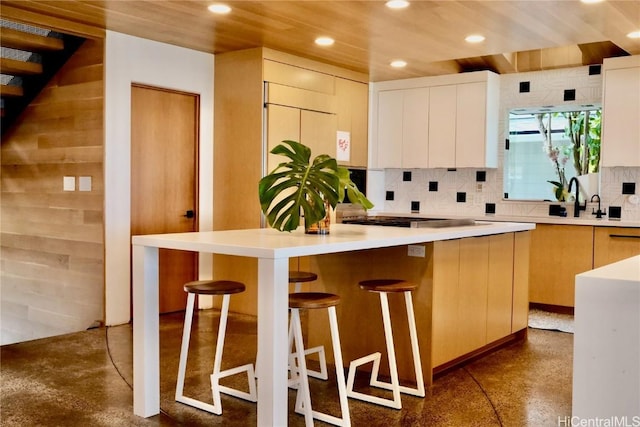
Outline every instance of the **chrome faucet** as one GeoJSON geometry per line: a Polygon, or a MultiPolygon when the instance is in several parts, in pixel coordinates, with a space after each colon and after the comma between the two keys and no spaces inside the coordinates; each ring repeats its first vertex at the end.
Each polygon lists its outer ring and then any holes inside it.
{"type": "Polygon", "coordinates": [[[590,201],[592,203],[597,196],[598,206],[597,212],[595,209],[592,209],[592,214],[597,216],[595,217],[599,219],[603,217],[603,215],[607,215],[606,210],[604,211],[601,210],[601,200],[599,194],[595,194],[591,197],[590,201]]]}
{"type": "Polygon", "coordinates": [[[568,192],[571,193],[572,187],[574,182],[575,182],[576,188],[575,194],[574,209],[574,217],[579,217],[580,215],[580,211],[582,210],[586,210],[586,203],[587,205],[586,199],[584,205],[585,206],[581,206],[579,200],[579,183],[576,177],[572,177],[570,181],[569,180],[568,192]]]}

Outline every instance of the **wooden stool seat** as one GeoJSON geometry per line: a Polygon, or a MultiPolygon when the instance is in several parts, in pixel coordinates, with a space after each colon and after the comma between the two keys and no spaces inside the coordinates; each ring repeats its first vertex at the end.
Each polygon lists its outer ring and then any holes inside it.
{"type": "Polygon", "coordinates": [[[320,309],[338,305],[340,301],[340,297],[334,294],[315,292],[301,292],[289,294],[289,307],[299,309],[320,309]]]}
{"type": "Polygon", "coordinates": [[[359,282],[359,287],[363,290],[374,292],[387,292],[387,293],[411,291],[417,289],[418,285],[414,283],[400,279],[377,279],[375,280],[367,280],[359,282]]]}
{"type": "Polygon", "coordinates": [[[301,271],[289,271],[289,283],[298,283],[314,281],[318,278],[317,274],[311,272],[301,271]]]}
{"type": "Polygon", "coordinates": [[[203,295],[225,295],[239,293],[245,291],[245,285],[240,282],[225,280],[203,280],[201,281],[195,281],[189,282],[184,285],[184,291],[188,293],[203,295]]]}

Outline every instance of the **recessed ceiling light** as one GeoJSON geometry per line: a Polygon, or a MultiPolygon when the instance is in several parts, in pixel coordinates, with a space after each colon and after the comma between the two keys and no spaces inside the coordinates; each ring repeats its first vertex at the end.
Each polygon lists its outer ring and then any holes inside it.
{"type": "Polygon", "coordinates": [[[213,13],[220,14],[226,14],[230,12],[231,8],[228,6],[224,4],[213,4],[209,6],[208,5],[208,10],[213,13]]]}
{"type": "Polygon", "coordinates": [[[334,39],[333,39],[329,37],[319,37],[315,39],[315,43],[318,45],[323,46],[329,46],[334,44],[334,39]]]}
{"type": "Polygon", "coordinates": [[[400,9],[405,8],[409,6],[409,2],[405,0],[390,0],[385,3],[386,6],[391,9],[400,9]]]}
{"type": "Polygon", "coordinates": [[[407,62],[403,60],[394,60],[390,63],[391,67],[398,68],[402,68],[406,66],[407,64],[407,62]]]}
{"type": "Polygon", "coordinates": [[[485,37],[481,35],[477,34],[473,34],[466,37],[465,40],[466,41],[470,43],[479,43],[485,40],[485,37]]]}
{"type": "Polygon", "coordinates": [[[640,38],[640,30],[636,31],[634,31],[627,34],[628,39],[629,38],[636,39],[640,38]]]}
{"type": "Polygon", "coordinates": [[[592,4],[601,2],[604,0],[581,0],[582,3],[588,4],[592,4]]]}

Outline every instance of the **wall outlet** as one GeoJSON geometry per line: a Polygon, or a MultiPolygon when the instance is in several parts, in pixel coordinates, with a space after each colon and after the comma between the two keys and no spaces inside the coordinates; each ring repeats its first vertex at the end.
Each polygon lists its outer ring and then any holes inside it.
{"type": "Polygon", "coordinates": [[[73,176],[63,176],[63,191],[75,191],[76,189],[76,178],[73,176]]]}
{"type": "Polygon", "coordinates": [[[90,176],[80,176],[79,179],[79,191],[91,191],[92,189],[92,177],[90,176]]]}
{"type": "Polygon", "coordinates": [[[416,257],[420,257],[424,258],[425,256],[425,246],[421,245],[408,245],[408,256],[416,257]]]}

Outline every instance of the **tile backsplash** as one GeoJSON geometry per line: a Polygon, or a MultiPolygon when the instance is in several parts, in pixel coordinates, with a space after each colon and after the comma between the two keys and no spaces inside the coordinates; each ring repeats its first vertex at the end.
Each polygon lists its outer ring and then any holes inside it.
{"type": "MultiPolygon", "coordinates": [[[[494,169],[392,169],[370,171],[370,184],[384,185],[384,189],[368,187],[377,209],[392,212],[409,212],[418,205],[420,213],[459,215],[482,215],[493,211],[498,215],[537,216],[548,216],[550,202],[503,200],[504,146],[498,149],[498,167],[494,169]],[[387,194],[386,198],[377,195],[387,194]]],[[[499,141],[504,141],[508,131],[508,111],[513,108],[534,107],[545,105],[600,103],[602,96],[602,75],[593,72],[593,67],[585,67],[501,75],[499,141]]],[[[640,194],[623,194],[640,187],[640,168],[617,167],[613,168],[602,168],[600,172],[600,195],[602,208],[619,207],[622,220],[640,221],[640,194]]],[[[570,216],[574,205],[566,203],[570,216]]],[[[591,213],[590,205],[587,214],[591,213]]]]}
{"type": "MultiPolygon", "coordinates": [[[[419,213],[458,215],[481,215],[492,212],[498,215],[533,216],[547,216],[550,202],[504,200],[502,190],[502,178],[500,169],[459,169],[455,170],[439,169],[411,169],[411,181],[403,181],[404,169],[387,169],[384,174],[385,190],[394,194],[393,200],[384,200],[384,211],[393,212],[411,212],[415,202],[419,202],[419,213]],[[477,181],[477,172],[486,172],[486,181],[477,181]]],[[[640,184],[640,168],[603,168],[600,175],[601,181],[601,206],[608,209],[611,205],[621,207],[621,218],[631,221],[640,221],[640,194],[623,194],[623,183],[634,183],[637,188],[640,184]]],[[[569,201],[566,205],[571,214],[573,204],[569,201]]]]}

